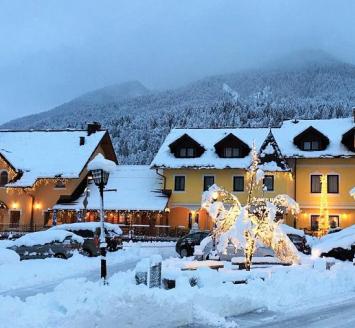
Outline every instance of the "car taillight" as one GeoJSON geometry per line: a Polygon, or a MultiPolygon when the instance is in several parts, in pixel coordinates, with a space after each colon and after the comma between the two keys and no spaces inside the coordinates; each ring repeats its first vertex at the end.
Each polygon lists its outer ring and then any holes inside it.
{"type": "Polygon", "coordinates": [[[97,248],[99,245],[99,239],[96,235],[94,238],[94,243],[97,248]]]}

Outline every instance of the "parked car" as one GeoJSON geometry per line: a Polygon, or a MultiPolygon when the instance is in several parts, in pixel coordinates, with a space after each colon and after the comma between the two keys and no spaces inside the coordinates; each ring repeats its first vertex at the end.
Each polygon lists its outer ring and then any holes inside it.
{"type": "Polygon", "coordinates": [[[312,255],[315,256],[326,257],[330,257],[338,259],[344,261],[353,261],[355,254],[355,225],[353,225],[340,231],[329,234],[322,237],[320,239],[312,248],[312,255]]]}
{"type": "Polygon", "coordinates": [[[202,240],[210,234],[210,231],[199,231],[197,232],[193,232],[186,235],[178,239],[177,243],[176,244],[176,252],[182,257],[192,256],[194,252],[194,246],[199,245],[202,240]]]}
{"type": "Polygon", "coordinates": [[[281,224],[280,227],[282,232],[286,234],[297,249],[299,251],[305,254],[311,254],[311,249],[307,242],[306,236],[303,230],[296,229],[292,227],[285,224],[281,224]]]}
{"type": "MultiPolygon", "coordinates": [[[[99,256],[100,254],[99,246],[100,228],[100,222],[79,222],[77,223],[67,224],[63,224],[52,227],[50,230],[63,230],[71,232],[84,238],[84,243],[82,249],[82,253],[88,256],[99,256]]],[[[122,239],[122,231],[118,225],[107,223],[105,221],[105,233],[108,252],[109,251],[113,252],[123,248],[122,239]]]]}
{"type": "Polygon", "coordinates": [[[19,255],[21,260],[34,259],[42,259],[50,257],[54,257],[64,259],[71,257],[75,251],[80,251],[84,242],[83,238],[68,231],[53,231],[48,230],[44,231],[29,233],[13,241],[12,245],[6,248],[13,250],[19,255]]]}

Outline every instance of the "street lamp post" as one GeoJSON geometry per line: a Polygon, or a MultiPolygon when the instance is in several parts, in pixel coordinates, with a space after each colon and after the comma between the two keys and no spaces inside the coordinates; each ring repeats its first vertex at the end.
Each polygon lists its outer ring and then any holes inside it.
{"type": "Polygon", "coordinates": [[[106,285],[107,272],[106,257],[106,248],[107,246],[105,237],[104,216],[104,196],[103,198],[104,189],[107,184],[110,172],[117,166],[114,162],[105,159],[102,154],[98,154],[88,165],[88,169],[91,171],[94,182],[97,187],[98,187],[100,195],[100,245],[101,267],[101,277],[106,285]]]}

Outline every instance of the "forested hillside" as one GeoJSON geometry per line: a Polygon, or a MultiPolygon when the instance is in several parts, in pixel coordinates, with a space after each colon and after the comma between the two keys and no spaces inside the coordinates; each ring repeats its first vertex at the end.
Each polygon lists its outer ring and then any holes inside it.
{"type": "Polygon", "coordinates": [[[176,127],[277,126],[283,119],[302,118],[328,118],[350,116],[351,107],[355,105],[355,66],[326,58],[327,60],[306,61],[292,65],[279,64],[278,68],[271,66],[267,69],[256,69],[232,74],[209,77],[174,90],[154,92],[148,90],[138,82],[134,82],[98,90],[82,96],[49,111],[15,120],[5,124],[1,128],[51,128],[84,127],[88,121],[98,121],[110,131],[114,145],[121,163],[149,163],[170,129],[176,127]]]}

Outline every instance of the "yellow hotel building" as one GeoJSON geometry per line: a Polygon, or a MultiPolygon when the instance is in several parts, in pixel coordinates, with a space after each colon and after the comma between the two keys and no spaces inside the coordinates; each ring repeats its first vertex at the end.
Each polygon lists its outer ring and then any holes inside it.
{"type": "Polygon", "coordinates": [[[287,223],[297,228],[307,230],[311,233],[317,233],[321,208],[328,214],[330,228],[346,227],[355,223],[355,203],[349,192],[355,186],[355,109],[353,118],[321,120],[301,120],[285,121],[280,128],[185,129],[173,129],[166,138],[151,164],[164,179],[164,192],[170,195],[168,206],[169,210],[169,225],[188,227],[193,221],[197,221],[201,229],[211,228],[211,221],[205,211],[200,209],[201,193],[214,183],[237,195],[241,202],[245,203],[248,191],[247,170],[251,163],[251,150],[254,144],[259,153],[260,159],[260,167],[265,173],[263,190],[259,190],[259,196],[272,197],[278,194],[286,194],[294,198],[300,205],[301,213],[294,217],[288,216],[284,218],[287,223]]]}

